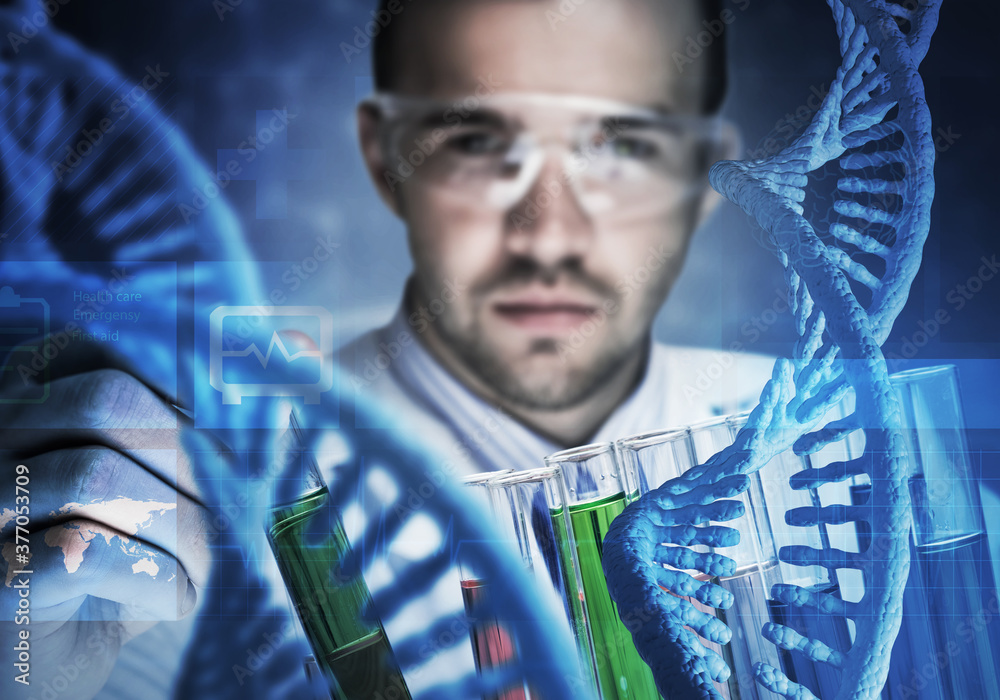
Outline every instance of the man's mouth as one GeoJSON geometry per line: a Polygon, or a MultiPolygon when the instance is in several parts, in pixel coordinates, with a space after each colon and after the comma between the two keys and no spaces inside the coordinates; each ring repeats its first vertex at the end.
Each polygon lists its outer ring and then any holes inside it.
{"type": "Polygon", "coordinates": [[[492,308],[502,320],[521,329],[536,332],[566,332],[577,328],[593,316],[598,310],[597,305],[566,301],[508,301],[494,304],[492,308]]]}

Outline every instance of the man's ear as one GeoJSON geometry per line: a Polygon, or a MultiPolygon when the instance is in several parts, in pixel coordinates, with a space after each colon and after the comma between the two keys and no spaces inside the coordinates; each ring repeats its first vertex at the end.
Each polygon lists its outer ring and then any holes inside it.
{"type": "MultiPolygon", "coordinates": [[[[722,120],[720,124],[721,138],[715,150],[714,156],[709,160],[713,163],[718,160],[735,160],[740,158],[743,144],[742,136],[736,125],[726,120],[722,120]]],[[[706,174],[706,191],[702,199],[698,216],[698,225],[702,225],[722,202],[724,198],[707,183],[707,172],[706,174]]]]}
{"type": "Polygon", "coordinates": [[[367,171],[381,199],[397,217],[401,216],[397,192],[393,191],[401,185],[396,179],[396,174],[390,170],[386,162],[386,156],[380,133],[383,118],[377,106],[366,102],[358,104],[357,115],[359,143],[367,171]]]}

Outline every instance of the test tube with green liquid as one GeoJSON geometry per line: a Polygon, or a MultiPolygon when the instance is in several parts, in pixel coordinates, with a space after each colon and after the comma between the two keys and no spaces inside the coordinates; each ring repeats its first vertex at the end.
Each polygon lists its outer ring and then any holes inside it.
{"type": "Polygon", "coordinates": [[[336,575],[352,550],[340,516],[329,504],[330,492],[314,464],[309,470],[306,487],[297,499],[290,503],[276,505],[269,513],[266,524],[267,537],[307,637],[314,650],[317,662],[328,678],[334,700],[409,700],[411,696],[380,621],[363,619],[362,613],[371,603],[370,592],[362,577],[347,578],[336,575]],[[322,518],[329,521],[329,537],[316,546],[307,545],[305,537],[311,518],[322,518]]]}
{"type": "Polygon", "coordinates": [[[601,697],[607,700],[649,700],[661,697],[656,688],[653,674],[634,646],[631,635],[619,617],[617,606],[610,596],[602,567],[603,540],[613,519],[623,511],[627,503],[625,485],[617,464],[612,443],[599,443],[559,452],[544,458],[547,465],[561,467],[564,489],[548,489],[546,495],[558,544],[572,542],[577,551],[589,625],[592,633],[601,697]],[[568,526],[563,515],[569,513],[568,526]]]}

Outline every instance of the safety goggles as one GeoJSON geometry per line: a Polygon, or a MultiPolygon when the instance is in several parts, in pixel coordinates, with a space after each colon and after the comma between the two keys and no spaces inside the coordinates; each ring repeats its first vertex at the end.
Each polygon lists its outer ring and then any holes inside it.
{"type": "Polygon", "coordinates": [[[736,133],[728,123],[717,117],[669,114],[601,98],[533,93],[496,93],[489,96],[445,100],[378,94],[365,101],[381,114],[381,136],[390,187],[411,179],[458,204],[507,211],[526,199],[553,153],[560,159],[558,171],[550,170],[538,189],[536,207],[570,190],[587,214],[599,220],[661,216],[703,190],[709,165],[724,154],[724,144],[736,133]]]}

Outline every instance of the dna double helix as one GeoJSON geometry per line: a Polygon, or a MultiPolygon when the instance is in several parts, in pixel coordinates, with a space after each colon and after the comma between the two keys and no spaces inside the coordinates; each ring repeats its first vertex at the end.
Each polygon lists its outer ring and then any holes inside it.
{"type": "MultiPolygon", "coordinates": [[[[786,512],[787,524],[800,527],[865,521],[878,536],[865,552],[855,553],[832,548],[782,547],[778,558],[790,564],[862,571],[865,593],[858,603],[791,585],[777,584],[770,593],[777,602],[854,620],[856,636],[849,650],[838,650],[783,625],[768,623],[762,636],[780,647],[843,671],[836,698],[873,698],[879,694],[888,674],[889,652],[901,623],[903,591],[909,570],[907,462],[900,430],[900,413],[880,348],[906,299],[929,229],[934,157],[930,117],[918,71],[937,23],[940,1],[828,0],[839,35],[842,63],[828,93],[805,131],[777,155],[750,162],[716,162],[710,173],[712,186],[751,215],[769,236],[784,267],[798,338],[793,359],[779,358],[757,405],[732,446],[633,503],[613,524],[605,540],[604,568],[611,593],[622,609],[654,603],[660,612],[654,621],[633,631],[633,638],[665,697],[720,697],[711,682],[725,680],[731,674],[722,658],[698,640],[728,643],[732,632],[716,617],[698,609],[681,595],[722,610],[733,605],[733,596],[721,587],[678,570],[694,568],[710,576],[732,575],[735,562],[723,556],[687,550],[687,545],[729,546],[739,540],[734,529],[703,524],[729,521],[742,514],[742,504],[728,499],[748,488],[747,476],[789,448],[807,455],[862,430],[865,444],[861,457],[794,474],[787,488],[808,489],[866,474],[873,489],[867,504],[797,508],[786,512]],[[810,184],[833,167],[839,174],[829,203],[809,201],[810,184]],[[852,389],[855,395],[855,412],[819,427],[830,409],[852,389]],[[824,218],[807,213],[822,210],[824,218]]],[[[785,698],[814,698],[812,692],[770,665],[756,664],[756,682],[785,698]]]]}

